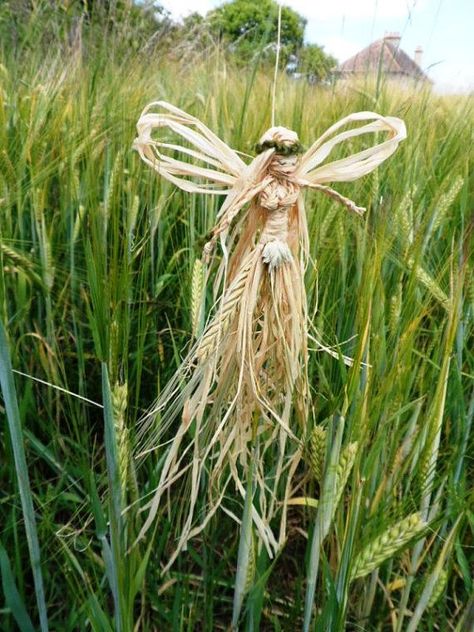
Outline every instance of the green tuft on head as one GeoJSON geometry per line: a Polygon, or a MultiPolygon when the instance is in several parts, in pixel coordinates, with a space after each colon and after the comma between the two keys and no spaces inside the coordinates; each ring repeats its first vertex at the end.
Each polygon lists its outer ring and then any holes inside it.
{"type": "Polygon", "coordinates": [[[286,156],[294,155],[302,153],[304,149],[300,142],[297,142],[293,144],[284,144],[276,141],[268,140],[262,143],[260,142],[256,144],[255,149],[256,153],[259,154],[269,149],[275,149],[275,153],[286,156]]]}

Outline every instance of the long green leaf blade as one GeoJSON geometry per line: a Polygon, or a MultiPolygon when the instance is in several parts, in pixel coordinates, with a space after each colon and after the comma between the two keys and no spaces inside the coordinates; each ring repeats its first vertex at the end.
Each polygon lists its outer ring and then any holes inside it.
{"type": "Polygon", "coordinates": [[[33,503],[23,442],[22,428],[17,399],[7,338],[3,324],[0,320],[0,385],[5,405],[7,419],[12,446],[24,520],[25,527],[32,570],[41,629],[42,632],[47,632],[48,624],[46,604],[40,558],[40,550],[33,503]]]}

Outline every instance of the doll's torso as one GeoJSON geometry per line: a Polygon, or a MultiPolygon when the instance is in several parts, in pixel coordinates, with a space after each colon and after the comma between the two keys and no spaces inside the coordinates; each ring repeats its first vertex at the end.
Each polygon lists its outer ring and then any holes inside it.
{"type": "Polygon", "coordinates": [[[281,263],[291,260],[291,254],[288,247],[289,212],[299,196],[300,186],[294,182],[289,177],[296,168],[298,161],[297,156],[284,156],[276,154],[268,169],[269,182],[259,195],[259,205],[266,211],[265,220],[259,243],[265,246],[263,257],[265,262],[270,264],[270,269],[278,267],[281,263]]]}

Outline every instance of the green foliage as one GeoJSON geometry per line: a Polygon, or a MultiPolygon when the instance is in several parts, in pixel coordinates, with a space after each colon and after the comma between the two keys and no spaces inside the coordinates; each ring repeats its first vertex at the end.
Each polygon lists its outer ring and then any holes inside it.
{"type": "MultiPolygon", "coordinates": [[[[278,3],[274,0],[264,0],[257,2],[250,0],[233,0],[208,13],[207,17],[213,30],[222,38],[232,44],[231,48],[241,59],[250,59],[261,50],[262,46],[277,42],[278,18],[278,3]]],[[[282,50],[284,58],[295,52],[302,46],[306,21],[302,16],[287,6],[283,6],[281,16],[281,38],[282,50]]]]}
{"type": "Polygon", "coordinates": [[[1,45],[15,48],[18,53],[30,51],[33,45],[36,49],[53,45],[80,47],[82,38],[86,39],[89,54],[93,54],[93,49],[98,42],[109,40],[116,53],[129,54],[159,39],[161,48],[168,44],[168,39],[176,28],[169,19],[168,14],[152,0],[146,0],[138,5],[130,0],[37,0],[33,2],[26,0],[7,0],[0,4],[0,21],[1,45]]]}
{"type": "Polygon", "coordinates": [[[303,73],[316,80],[320,81],[326,79],[337,64],[337,60],[333,57],[324,52],[323,48],[315,44],[307,44],[298,51],[298,62],[297,71],[303,73]]]}
{"type": "MultiPolygon", "coordinates": [[[[229,484],[224,511],[218,513],[165,576],[161,575],[182,517],[183,498],[170,495],[171,522],[162,513],[146,541],[136,542],[148,497],[159,481],[162,451],[135,465],[128,456],[137,420],[167,382],[193,338],[192,269],[222,200],[180,192],[143,167],[131,148],[138,116],[146,103],[162,97],[200,118],[232,147],[250,154],[271,120],[271,72],[236,70],[219,48],[195,64],[181,64],[147,49],[136,54],[126,47],[137,33],[83,26],[82,41],[67,38],[62,26],[51,30],[45,3],[25,20],[16,19],[16,45],[8,45],[12,15],[0,4],[2,39],[0,50],[0,316],[8,331],[8,349],[15,375],[17,414],[13,411],[12,375],[3,359],[4,394],[0,402],[1,459],[0,552],[2,631],[39,629],[40,570],[50,629],[68,632],[87,630],[214,630],[230,626],[239,549],[239,526],[244,504],[242,495],[229,484]],[[41,556],[33,545],[34,574],[25,530],[35,527],[41,556]],[[11,428],[16,432],[15,452],[10,440],[11,428]]],[[[326,432],[323,486],[302,468],[296,474],[294,496],[319,499],[317,506],[289,506],[287,540],[278,558],[271,561],[253,533],[246,558],[239,556],[241,629],[302,629],[306,587],[308,627],[321,630],[408,628],[412,616],[419,616],[418,630],[454,629],[470,617],[466,605],[472,592],[472,466],[474,399],[472,192],[469,186],[472,99],[401,90],[392,84],[328,90],[279,77],[275,121],[296,130],[306,147],[343,115],[369,109],[405,118],[409,136],[395,156],[371,176],[337,188],[368,209],[365,219],[351,215],[314,191],[306,193],[311,259],[306,276],[309,313],[315,329],[310,334],[334,350],[356,359],[353,367],[320,350],[310,352],[311,415],[307,431],[321,424],[326,432]],[[382,560],[368,575],[350,582],[356,560],[383,534],[418,511],[429,525],[425,536],[382,560]],[[336,493],[337,465],[357,441],[358,448],[340,496],[336,493]],[[442,569],[443,595],[432,599],[442,569]],[[328,421],[344,411],[344,427],[328,421]],[[311,555],[320,572],[307,566],[311,555]]],[[[203,493],[197,512],[207,510],[203,493]]]]}

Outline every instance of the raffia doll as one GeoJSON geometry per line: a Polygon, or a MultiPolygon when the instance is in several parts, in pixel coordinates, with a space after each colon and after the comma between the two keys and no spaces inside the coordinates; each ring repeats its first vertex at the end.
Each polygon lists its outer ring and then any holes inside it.
{"type": "Polygon", "coordinates": [[[308,246],[307,225],[302,192],[307,187],[319,190],[359,215],[365,210],[324,184],[330,182],[351,181],[369,173],[394,152],[406,133],[402,120],[366,111],[349,115],[329,128],[304,154],[296,133],[283,127],[272,127],[259,140],[257,157],[248,165],[200,121],[166,102],[155,102],[146,107],[137,123],[138,135],[133,145],[146,164],[180,188],[191,193],[226,195],[209,242],[204,247],[204,261],[210,265],[218,241],[223,253],[214,278],[218,297],[203,331],[151,411],[143,418],[139,434],[139,453],[157,449],[166,450],[158,487],[148,505],[149,512],[141,536],[152,524],[165,492],[178,484],[188,504],[179,528],[178,542],[170,565],[189,539],[201,531],[219,506],[238,519],[226,503],[226,491],[231,483],[243,497],[248,463],[253,454],[255,495],[252,507],[253,524],[271,557],[285,540],[286,508],[292,477],[302,456],[302,440],[308,412],[307,351],[308,330],[304,276],[308,246]],[[326,161],[333,149],[341,143],[363,134],[386,135],[379,144],[334,162],[326,161]],[[197,517],[195,506],[204,480],[208,496],[206,511],[197,517]],[[185,146],[159,140],[157,131],[180,136],[185,146]],[[340,128],[360,124],[335,134],[340,128]]]}

